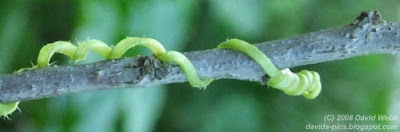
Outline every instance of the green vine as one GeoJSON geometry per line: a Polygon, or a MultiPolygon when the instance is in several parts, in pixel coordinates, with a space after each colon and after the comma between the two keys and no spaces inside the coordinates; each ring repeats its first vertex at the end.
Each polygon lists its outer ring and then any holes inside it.
{"type": "Polygon", "coordinates": [[[14,111],[18,109],[18,106],[19,102],[15,102],[11,103],[4,103],[6,104],[0,103],[0,116],[5,116],[3,117],[8,118],[8,114],[9,115],[14,112],[14,111]]]}
{"type": "MultiPolygon", "coordinates": [[[[175,51],[166,51],[162,45],[156,40],[149,38],[128,37],[117,43],[115,47],[111,47],[99,40],[90,40],[82,43],[76,46],[69,42],[65,41],[58,41],[45,45],[40,51],[37,60],[37,65],[30,68],[24,68],[16,72],[21,72],[25,70],[29,70],[48,66],[51,58],[55,53],[61,53],[71,58],[76,62],[85,59],[88,52],[92,50],[97,52],[101,56],[106,59],[116,59],[121,58],[124,53],[129,49],[139,45],[147,47],[152,50],[156,58],[165,63],[175,62],[175,63],[179,64],[186,76],[188,81],[192,87],[204,88],[211,83],[214,79],[200,79],[195,68],[189,60],[182,53],[175,51]]],[[[220,49],[233,49],[245,53],[257,62],[271,78],[267,83],[271,87],[279,89],[290,95],[302,95],[309,99],[313,99],[317,97],[321,90],[321,85],[319,75],[318,73],[304,70],[298,73],[293,73],[288,69],[279,70],[268,58],[267,56],[254,46],[244,41],[236,39],[232,39],[222,43],[217,47],[220,49]]],[[[15,111],[18,107],[19,102],[13,102],[15,103],[0,104],[0,115],[8,118],[7,116],[15,111]]]]}
{"type": "Polygon", "coordinates": [[[268,57],[257,48],[254,46],[244,41],[236,39],[232,39],[222,43],[217,47],[220,49],[232,49],[237,50],[246,54],[257,62],[270,77],[270,80],[266,83],[270,86],[274,88],[279,89],[283,91],[289,95],[302,95],[308,99],[312,99],[316,98],[319,94],[321,90],[321,86],[320,77],[317,72],[304,70],[298,73],[293,73],[287,68],[282,70],[278,70],[268,57]]]}

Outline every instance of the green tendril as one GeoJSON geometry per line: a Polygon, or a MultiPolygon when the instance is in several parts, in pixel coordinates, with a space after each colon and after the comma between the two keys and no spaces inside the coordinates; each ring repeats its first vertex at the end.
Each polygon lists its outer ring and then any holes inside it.
{"type": "MultiPolygon", "coordinates": [[[[156,40],[149,38],[128,37],[118,42],[114,48],[112,48],[100,40],[91,40],[83,42],[76,46],[69,42],[65,41],[57,41],[46,45],[40,50],[37,61],[37,65],[30,68],[23,68],[17,71],[17,73],[24,71],[48,66],[51,58],[55,53],[60,53],[66,55],[76,62],[85,59],[88,52],[92,50],[96,52],[105,59],[120,59],[129,49],[139,45],[144,46],[152,50],[156,58],[160,59],[162,62],[167,63],[173,62],[177,63],[185,74],[189,83],[193,87],[204,88],[214,80],[208,78],[204,79],[200,79],[195,68],[188,58],[183,55],[183,54],[176,51],[166,51],[162,45],[156,40]]],[[[236,39],[232,39],[222,43],[217,47],[220,49],[233,49],[245,53],[257,62],[271,78],[267,84],[284,92],[289,95],[302,95],[310,99],[317,97],[321,90],[320,78],[318,73],[304,70],[295,74],[288,69],[279,70],[279,69],[275,67],[268,57],[255,47],[244,41],[236,39]]],[[[14,112],[18,107],[19,102],[15,102],[11,103],[0,103],[0,116],[8,117],[8,115],[14,112]]]]}
{"type": "Polygon", "coordinates": [[[275,76],[279,75],[280,70],[273,65],[273,64],[267,56],[255,47],[248,43],[242,40],[236,39],[231,39],[218,45],[217,49],[234,49],[246,54],[247,55],[253,59],[258,63],[260,64],[260,65],[267,74],[271,76],[275,76]]]}
{"type": "Polygon", "coordinates": [[[195,68],[189,60],[183,54],[176,51],[169,51],[158,55],[156,53],[156,57],[162,61],[167,63],[170,62],[174,62],[180,65],[184,73],[186,74],[187,78],[187,79],[192,87],[202,88],[206,88],[206,86],[210,84],[213,80],[214,79],[207,79],[201,80],[198,75],[195,69],[195,68]]]}
{"type": "MultiPolygon", "coordinates": [[[[85,59],[88,52],[92,50],[96,52],[101,56],[106,59],[118,59],[122,57],[130,48],[133,48],[139,45],[144,46],[152,50],[155,55],[155,57],[166,63],[174,62],[180,65],[188,80],[191,86],[199,88],[204,88],[214,80],[212,79],[200,79],[194,67],[190,61],[182,54],[175,51],[171,51],[167,52],[164,48],[161,43],[156,40],[150,38],[146,38],[128,37],[118,42],[114,48],[109,47],[108,45],[103,42],[99,40],[91,40],[80,43],[77,47],[71,43],[66,41],[57,41],[46,45],[40,50],[36,65],[30,68],[24,68],[17,71],[17,72],[21,72],[25,70],[29,70],[48,66],[51,58],[55,53],[60,53],[65,55],[69,57],[76,62],[85,59]]],[[[1,104],[0,102],[0,116],[5,116],[5,117],[15,111],[18,107],[19,102],[13,102],[15,103],[1,104]]]]}
{"type": "Polygon", "coordinates": [[[12,114],[14,111],[18,109],[18,106],[19,102],[15,102],[11,103],[0,103],[0,116],[4,116],[4,117],[8,118],[8,115],[12,114]]]}
{"type": "Polygon", "coordinates": [[[116,44],[108,58],[111,59],[116,59],[121,58],[123,54],[131,48],[133,48],[138,45],[144,46],[150,48],[155,55],[157,55],[165,52],[166,51],[161,43],[160,43],[156,40],[148,38],[139,38],[129,37],[127,38],[122,40],[116,44]]]}
{"type": "Polygon", "coordinates": [[[101,41],[97,40],[91,40],[84,42],[78,45],[78,46],[75,52],[73,60],[76,62],[78,61],[85,60],[86,58],[87,53],[91,50],[95,51],[96,52],[101,56],[106,59],[107,59],[110,54],[112,50],[108,45],[101,41]]]}
{"type": "Polygon", "coordinates": [[[45,45],[40,51],[39,54],[37,61],[38,68],[45,67],[49,65],[49,62],[54,53],[60,53],[65,55],[71,58],[74,58],[75,53],[76,49],[76,45],[75,47],[72,43],[65,41],[56,41],[56,42],[45,45]]]}
{"type": "Polygon", "coordinates": [[[321,90],[321,86],[320,77],[317,72],[304,70],[298,73],[293,73],[288,69],[278,70],[268,57],[256,47],[244,41],[237,39],[232,39],[222,43],[217,47],[220,49],[231,49],[239,51],[247,55],[256,61],[271,78],[267,83],[270,86],[274,88],[279,89],[283,91],[289,95],[302,95],[308,99],[312,99],[316,98],[319,94],[321,90]]]}

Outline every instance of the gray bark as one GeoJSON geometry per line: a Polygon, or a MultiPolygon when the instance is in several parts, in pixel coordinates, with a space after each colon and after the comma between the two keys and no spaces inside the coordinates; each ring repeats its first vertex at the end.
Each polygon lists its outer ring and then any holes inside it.
{"type": "MultiPolygon", "coordinates": [[[[0,102],[4,102],[23,101],[50,97],[80,92],[106,89],[146,87],[157,85],[173,83],[181,83],[186,81],[186,77],[178,65],[162,63],[153,56],[142,56],[140,57],[103,61],[95,63],[80,65],[64,66],[53,66],[17,73],[5,75],[0,78],[0,102]]],[[[338,60],[356,56],[375,54],[387,54],[398,53],[400,48],[400,25],[396,23],[387,22],[381,19],[380,13],[375,11],[365,11],[353,22],[347,25],[340,26],[285,39],[255,44],[261,51],[265,53],[278,68],[289,68],[303,65],[319,63],[334,60],[338,60]]],[[[246,80],[263,84],[268,79],[259,65],[247,56],[236,51],[228,50],[212,49],[208,50],[188,52],[184,53],[196,68],[199,76],[203,78],[228,79],[246,80]]]]}

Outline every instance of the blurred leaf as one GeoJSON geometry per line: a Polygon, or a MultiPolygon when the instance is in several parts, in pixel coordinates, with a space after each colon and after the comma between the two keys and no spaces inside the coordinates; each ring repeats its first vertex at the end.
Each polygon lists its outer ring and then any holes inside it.
{"type": "Polygon", "coordinates": [[[208,132],[219,131],[223,130],[224,131],[261,131],[260,126],[269,124],[261,124],[261,117],[257,115],[259,115],[258,107],[256,103],[257,101],[252,96],[240,95],[229,95],[221,100],[216,101],[217,104],[221,104],[215,107],[207,109],[211,112],[205,113],[206,119],[199,130],[200,131],[208,132]]]}
{"type": "Polygon", "coordinates": [[[261,36],[263,31],[262,29],[266,29],[265,25],[266,19],[268,12],[264,10],[265,6],[263,6],[263,2],[259,0],[210,0],[210,8],[213,19],[217,20],[218,23],[222,23],[220,28],[225,28],[236,34],[240,36],[257,37],[261,36]]]}
{"type": "MultiPolygon", "coordinates": [[[[1,19],[1,24],[4,25],[1,29],[0,32],[0,57],[1,61],[0,66],[0,73],[4,73],[3,74],[12,72],[18,70],[16,67],[23,63],[23,57],[27,56],[21,51],[25,43],[29,43],[27,39],[23,39],[27,36],[23,33],[27,31],[28,23],[27,24],[26,10],[23,8],[10,8],[7,13],[4,13],[4,18],[1,19]],[[20,60],[22,61],[17,61],[20,60]]],[[[12,6],[15,7],[15,5],[12,6]]],[[[17,3],[12,3],[15,4],[17,3]]]]}
{"type": "MultiPolygon", "coordinates": [[[[50,103],[50,107],[51,111],[63,111],[59,113],[50,114],[53,123],[50,123],[48,127],[56,129],[51,129],[48,131],[60,131],[64,130],[83,131],[113,131],[115,128],[115,123],[119,113],[118,104],[120,91],[99,91],[87,93],[75,94],[76,95],[53,98],[50,103]],[[59,121],[60,119],[64,119],[68,121],[68,124],[59,121]]],[[[76,41],[80,42],[90,39],[98,39],[108,43],[113,42],[117,33],[115,29],[118,25],[117,16],[118,13],[117,6],[111,2],[87,1],[80,1],[79,6],[80,15],[77,19],[78,26],[75,29],[72,42],[76,41]]],[[[79,63],[88,63],[103,60],[100,56],[93,52],[92,52],[87,55],[87,59],[79,63]]]]}

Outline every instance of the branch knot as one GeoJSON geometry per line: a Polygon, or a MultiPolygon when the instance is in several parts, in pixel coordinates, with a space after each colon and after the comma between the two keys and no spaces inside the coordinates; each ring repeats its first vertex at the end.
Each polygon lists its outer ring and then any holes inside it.
{"type": "Polygon", "coordinates": [[[369,10],[365,11],[361,12],[361,13],[355,20],[352,24],[357,25],[362,25],[370,23],[374,25],[382,22],[383,20],[381,18],[381,13],[378,11],[370,11],[369,10]]]}

